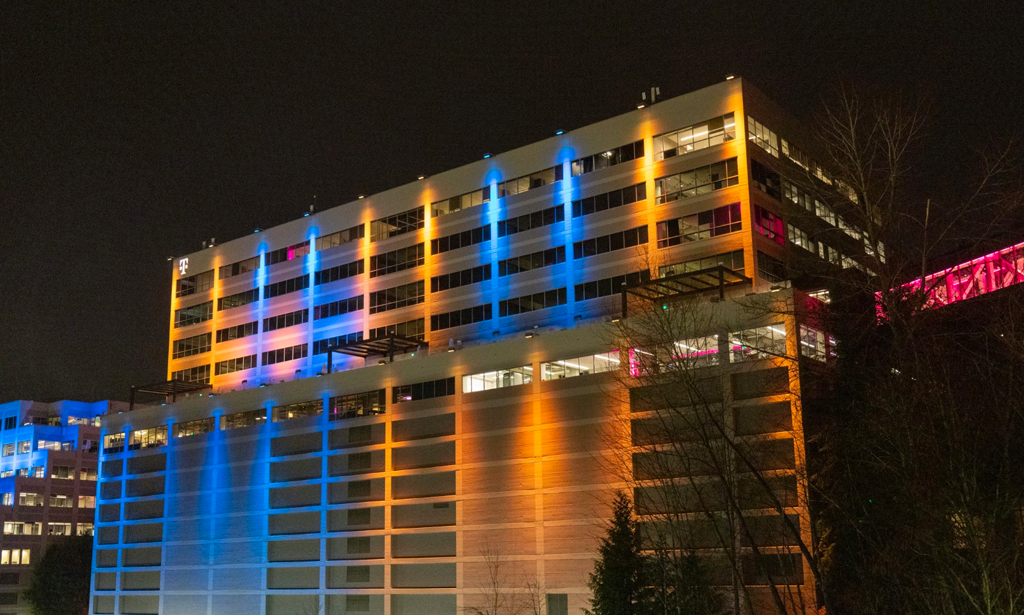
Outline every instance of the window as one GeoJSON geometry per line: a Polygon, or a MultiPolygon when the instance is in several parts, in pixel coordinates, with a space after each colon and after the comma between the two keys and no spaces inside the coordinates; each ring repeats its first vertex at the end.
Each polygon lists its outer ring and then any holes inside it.
{"type": "Polygon", "coordinates": [[[337,396],[330,399],[329,404],[330,411],[329,420],[338,420],[363,416],[384,414],[386,406],[386,393],[385,388],[373,391],[337,396]]]}
{"type": "Polygon", "coordinates": [[[662,204],[684,198],[697,196],[737,185],[739,181],[737,158],[731,158],[724,161],[710,165],[704,166],[661,178],[655,180],[656,204],[662,204]]]}
{"type": "Polygon", "coordinates": [[[45,505],[45,497],[41,494],[30,492],[20,492],[18,495],[18,502],[19,506],[36,507],[40,507],[45,505]]]}
{"type": "Polygon", "coordinates": [[[394,215],[372,221],[370,225],[371,242],[374,242],[408,233],[423,228],[424,224],[424,210],[422,206],[394,215]]]}
{"type": "Polygon", "coordinates": [[[489,264],[451,273],[431,277],[431,292],[434,293],[486,281],[491,279],[491,266],[489,264]]]}
{"type": "Polygon", "coordinates": [[[128,450],[136,450],[150,448],[166,445],[167,441],[167,425],[146,429],[134,430],[130,432],[129,444],[128,450]]]}
{"type": "Polygon", "coordinates": [[[779,154],[779,145],[778,136],[772,131],[762,124],[751,117],[747,115],[747,125],[748,139],[773,156],[777,158],[779,154]]]}
{"type": "Polygon", "coordinates": [[[256,354],[230,359],[216,363],[215,375],[222,375],[254,368],[256,367],[256,354]]]}
{"type": "Polygon", "coordinates": [[[434,398],[455,395],[455,377],[441,379],[408,385],[396,386],[392,388],[393,393],[392,400],[393,404],[434,398]]]}
{"type": "MultiPolygon", "coordinates": [[[[77,523],[77,536],[90,536],[94,535],[94,525],[90,523],[77,523]]],[[[95,508],[92,505],[91,508],[95,508]]]]}
{"type": "Polygon", "coordinates": [[[381,338],[393,333],[396,336],[419,340],[424,340],[424,326],[425,322],[423,318],[420,318],[404,322],[393,324],[375,328],[370,330],[370,339],[381,338]]]}
{"type": "Polygon", "coordinates": [[[555,182],[555,168],[551,167],[528,175],[502,182],[497,185],[498,191],[498,198],[514,195],[555,182]]]}
{"type": "Polygon", "coordinates": [[[246,291],[223,297],[218,298],[218,311],[225,310],[246,305],[255,302],[259,300],[259,288],[246,291]]]}
{"type": "MultiPolygon", "coordinates": [[[[345,596],[345,608],[347,612],[370,612],[370,595],[358,595],[350,594],[345,596]]],[[[348,552],[352,553],[351,544],[348,552]]]]}
{"type": "Polygon", "coordinates": [[[283,406],[277,406],[272,409],[272,421],[277,422],[287,420],[322,415],[323,405],[323,400],[312,400],[310,401],[295,403],[283,406]]]}
{"type": "Polygon", "coordinates": [[[174,327],[178,328],[203,322],[212,319],[213,315],[213,302],[209,301],[192,306],[176,309],[174,315],[174,327]]]}
{"type": "Polygon", "coordinates": [[[263,424],[266,420],[266,410],[256,410],[231,414],[227,414],[222,417],[222,429],[227,430],[246,427],[263,424]]]}
{"type": "Polygon", "coordinates": [[[41,535],[42,533],[41,522],[12,522],[8,521],[3,523],[3,535],[41,535]]]}
{"type": "Polygon", "coordinates": [[[261,364],[265,366],[288,361],[300,359],[307,357],[308,351],[308,346],[304,344],[300,344],[284,348],[263,352],[261,364]]]}
{"type": "Polygon", "coordinates": [[[79,472],[79,479],[83,481],[96,481],[98,476],[96,468],[81,468],[79,472]]]}
{"type": "MultiPolygon", "coordinates": [[[[644,144],[642,139],[613,149],[576,160],[571,162],[571,172],[573,177],[644,157],[644,144]]],[[[561,173],[559,169],[556,173],[561,173]]],[[[557,180],[561,178],[556,176],[557,180]]]]}
{"type": "Polygon", "coordinates": [[[785,139],[780,139],[781,145],[781,150],[782,154],[804,169],[810,171],[813,164],[809,156],[808,156],[785,139]]]}
{"type": "Polygon", "coordinates": [[[763,192],[779,200],[782,200],[782,191],[781,178],[778,173],[767,168],[756,161],[751,161],[751,173],[754,186],[763,192]]]}
{"type": "Polygon", "coordinates": [[[103,442],[103,453],[118,453],[124,451],[125,439],[125,434],[123,433],[117,433],[106,435],[103,442]]]}
{"type": "Polygon", "coordinates": [[[74,480],[76,476],[75,468],[67,466],[52,466],[50,475],[52,479],[70,480],[74,480]]]}
{"type": "Polygon", "coordinates": [[[483,226],[431,240],[431,253],[435,255],[491,240],[491,231],[489,225],[483,226]]]}
{"type": "Polygon", "coordinates": [[[729,141],[735,138],[735,121],[733,112],[725,115],[672,132],[656,136],[653,140],[654,160],[658,161],[700,150],[729,141]]]}
{"type": "Polygon", "coordinates": [[[840,215],[836,215],[836,222],[839,229],[855,240],[859,242],[863,240],[864,235],[860,229],[844,220],[840,215]]]}
{"type": "Polygon", "coordinates": [[[87,496],[79,495],[78,498],[78,509],[95,509],[95,500],[96,496],[92,495],[87,496]]]}
{"type": "Polygon", "coordinates": [[[374,314],[423,303],[425,299],[425,284],[423,280],[369,293],[370,304],[369,313],[374,314]]]}
{"type": "Polygon", "coordinates": [[[837,226],[837,217],[834,211],[827,205],[815,199],[814,210],[815,215],[827,223],[833,226],[837,226]]]}
{"type": "Polygon", "coordinates": [[[618,350],[610,352],[541,363],[542,380],[547,381],[583,375],[613,371],[618,370],[620,363],[618,350]]]}
{"type": "Polygon", "coordinates": [[[2,454],[5,458],[7,456],[11,456],[15,454],[16,447],[16,443],[7,443],[3,445],[3,449],[2,454]]]}
{"type": "Polygon", "coordinates": [[[463,325],[486,321],[492,319],[492,304],[488,303],[482,305],[444,313],[431,316],[431,331],[437,331],[442,330],[463,325]]]}
{"type": "Polygon", "coordinates": [[[267,254],[267,260],[268,266],[302,257],[310,253],[310,241],[306,241],[272,251],[267,254]]]}
{"type": "Polygon", "coordinates": [[[360,239],[365,236],[365,225],[359,223],[359,225],[321,237],[316,239],[316,251],[320,252],[332,249],[360,239]]]}
{"type": "Polygon", "coordinates": [[[741,275],[744,271],[744,254],[742,249],[708,257],[696,259],[659,267],[659,278],[679,274],[703,270],[721,265],[741,275]]]}
{"type": "MultiPolygon", "coordinates": [[[[370,581],[370,566],[348,566],[346,569],[346,582],[351,583],[364,583],[370,581]]],[[[347,610],[351,610],[351,604],[349,604],[347,610]]],[[[350,513],[349,525],[351,522],[351,511],[350,513]]]]}
{"type": "MultiPolygon", "coordinates": [[[[18,442],[18,454],[26,454],[32,452],[32,441],[28,440],[18,442]]],[[[59,442],[58,444],[57,450],[59,450],[59,442]]]]}
{"type": "Polygon", "coordinates": [[[178,438],[194,436],[212,432],[216,430],[215,419],[211,417],[183,422],[174,425],[174,437],[178,438]]]}
{"type": "Polygon", "coordinates": [[[424,244],[420,243],[412,246],[395,250],[370,257],[370,278],[377,277],[417,267],[424,264],[424,244]]]}
{"type": "Polygon", "coordinates": [[[206,333],[200,335],[173,341],[172,347],[172,358],[175,359],[204,353],[211,351],[212,333],[206,333]]]}
{"type": "Polygon", "coordinates": [[[176,279],[175,297],[181,297],[207,291],[213,287],[214,277],[214,272],[211,270],[205,272],[182,278],[176,279]]]}
{"type": "Polygon", "coordinates": [[[782,181],[782,192],[785,199],[790,201],[809,212],[814,213],[814,198],[800,187],[784,179],[782,181]]]}
{"type": "Polygon", "coordinates": [[[742,230],[742,224],[740,202],[692,214],[679,218],[662,221],[657,224],[657,248],[663,248],[690,242],[704,240],[742,230]]]}
{"type": "Polygon", "coordinates": [[[171,376],[171,380],[176,380],[204,384],[209,384],[210,376],[210,365],[205,365],[197,367],[188,368],[172,372],[171,376]]]}
{"type": "Polygon", "coordinates": [[[565,246],[559,246],[559,247],[498,261],[498,268],[499,276],[502,277],[551,266],[565,262],[565,246]]]}
{"type": "Polygon", "coordinates": [[[573,243],[574,260],[637,246],[648,242],[648,226],[640,226],[628,230],[573,243]]]}
{"type": "Polygon", "coordinates": [[[55,494],[50,496],[49,501],[49,506],[52,508],[73,508],[73,501],[72,499],[74,496],[62,494],[55,494]]]}
{"type": "Polygon", "coordinates": [[[216,332],[216,342],[219,343],[247,337],[258,333],[258,321],[251,322],[221,329],[216,332]]]}
{"type": "Polygon", "coordinates": [[[782,218],[765,209],[755,204],[753,213],[755,230],[763,236],[781,245],[785,244],[785,226],[782,218]]]}
{"type": "Polygon", "coordinates": [[[568,615],[568,594],[547,594],[547,615],[568,615]]]}
{"type": "Polygon", "coordinates": [[[30,557],[30,549],[13,549],[11,550],[5,549],[0,552],[0,565],[29,565],[31,559],[30,557]]]}
{"type": "Polygon", "coordinates": [[[436,202],[431,204],[432,216],[436,217],[478,206],[490,200],[490,187],[484,188],[436,202]]]}
{"type": "Polygon", "coordinates": [[[364,260],[360,259],[352,262],[315,272],[314,277],[314,285],[320,285],[337,281],[362,274],[364,271],[364,260]]]}
{"type": "Polygon", "coordinates": [[[650,281],[650,273],[647,269],[641,271],[578,284],[574,288],[576,301],[585,301],[621,293],[623,285],[634,285],[650,281]]]}
{"type": "Polygon", "coordinates": [[[3,506],[13,506],[13,493],[9,492],[2,493],[2,499],[1,501],[3,506]]]}
{"type": "Polygon", "coordinates": [[[71,535],[71,523],[59,523],[49,522],[47,525],[47,535],[54,536],[67,536],[71,535]]]}
{"type": "Polygon", "coordinates": [[[0,585],[17,585],[19,582],[19,573],[0,573],[0,585]]]}
{"type": "Polygon", "coordinates": [[[15,416],[11,416],[4,419],[4,430],[11,429],[15,429],[17,426],[17,418],[19,418],[15,416]]]}
{"type": "MultiPolygon", "coordinates": [[[[59,441],[38,440],[36,444],[37,450],[48,450],[59,451],[62,447],[62,443],[59,441]]],[[[31,450],[31,446],[29,442],[22,442],[21,444],[25,445],[25,450],[20,452],[28,452],[31,450]]]]}
{"type": "Polygon", "coordinates": [[[771,356],[786,356],[786,332],[784,323],[776,323],[768,326],[746,329],[741,331],[730,333],[730,340],[731,362],[737,362],[760,359],[771,356]]]}
{"type": "Polygon", "coordinates": [[[824,362],[828,356],[826,346],[825,334],[819,330],[800,324],[800,355],[816,360],[824,362]]]}
{"type": "Polygon", "coordinates": [[[526,366],[462,376],[463,393],[469,393],[532,383],[532,366],[526,366]]]}
{"type": "Polygon", "coordinates": [[[719,350],[718,335],[685,339],[674,342],[668,361],[664,362],[663,369],[667,371],[705,367],[719,365],[719,360],[718,356],[719,350]]]}
{"type": "Polygon", "coordinates": [[[362,341],[363,337],[362,331],[335,336],[319,340],[315,340],[313,344],[313,355],[326,354],[328,347],[334,347],[362,341]]]}
{"type": "Polygon", "coordinates": [[[264,298],[267,299],[303,290],[309,287],[310,276],[306,275],[297,277],[270,284],[264,287],[264,298]]]}
{"type": "Polygon", "coordinates": [[[758,275],[765,280],[771,282],[779,282],[788,279],[787,269],[785,263],[758,250],[757,256],[758,266],[758,275]]]}
{"type": "Polygon", "coordinates": [[[507,300],[499,301],[499,317],[504,317],[553,307],[566,304],[566,287],[507,300]]]}
{"type": "Polygon", "coordinates": [[[304,324],[308,321],[309,309],[303,309],[264,319],[263,324],[263,331],[267,332],[298,325],[304,324]]]}
{"type": "Polygon", "coordinates": [[[589,197],[572,202],[572,217],[576,218],[645,200],[647,198],[646,191],[646,183],[639,183],[632,186],[589,197]]]}
{"type": "Polygon", "coordinates": [[[536,228],[550,225],[564,221],[565,215],[565,210],[564,206],[559,205],[535,212],[499,221],[498,224],[498,236],[503,237],[515,234],[536,228]]]}
{"type": "Polygon", "coordinates": [[[800,247],[816,255],[819,255],[819,249],[818,242],[811,239],[806,232],[791,224],[787,224],[787,237],[790,243],[800,247]]]}
{"type": "Polygon", "coordinates": [[[351,312],[362,310],[364,306],[364,300],[363,295],[352,297],[319,305],[314,307],[314,320],[318,320],[344,314],[351,312]]]}
{"type": "Polygon", "coordinates": [[[260,266],[260,256],[255,256],[227,265],[219,267],[219,276],[221,280],[257,270],[260,266]]]}

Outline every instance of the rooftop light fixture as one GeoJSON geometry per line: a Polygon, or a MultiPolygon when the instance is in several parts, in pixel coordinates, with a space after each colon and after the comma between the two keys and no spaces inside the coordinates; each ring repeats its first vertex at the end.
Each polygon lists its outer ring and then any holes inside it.
{"type": "Polygon", "coordinates": [[[419,180],[423,180],[427,177],[424,175],[420,175],[416,178],[419,180]]]}
{"type": "Polygon", "coordinates": [[[489,159],[492,155],[489,153],[485,153],[483,156],[484,159],[489,159]]]}
{"type": "Polygon", "coordinates": [[[564,134],[565,131],[561,129],[560,129],[555,132],[556,135],[560,135],[564,134]]]}
{"type": "Polygon", "coordinates": [[[732,80],[735,78],[733,74],[727,74],[725,78],[728,82],[728,80],[732,80]]]}
{"type": "Polygon", "coordinates": [[[366,195],[364,194],[359,194],[357,198],[360,200],[365,199],[366,197],[366,195]]]}

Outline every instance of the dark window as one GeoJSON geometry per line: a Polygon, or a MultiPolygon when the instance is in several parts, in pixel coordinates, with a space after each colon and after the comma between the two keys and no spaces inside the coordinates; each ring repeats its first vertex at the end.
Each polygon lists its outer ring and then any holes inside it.
{"type": "Polygon", "coordinates": [[[370,278],[376,277],[424,265],[424,244],[416,244],[416,245],[391,251],[382,254],[370,256],[370,278]]]}
{"type": "Polygon", "coordinates": [[[218,362],[215,371],[216,375],[221,375],[238,371],[255,368],[256,366],[256,354],[245,356],[218,362]]]}
{"type": "Polygon", "coordinates": [[[486,321],[492,319],[492,305],[488,303],[478,306],[444,313],[431,316],[431,330],[436,331],[463,325],[486,321]]]}
{"type": "Polygon", "coordinates": [[[572,217],[575,218],[599,212],[629,204],[646,199],[646,183],[639,183],[632,186],[597,195],[572,202],[572,217]]]}
{"type": "Polygon", "coordinates": [[[514,179],[507,180],[498,184],[498,198],[501,198],[517,194],[555,182],[555,169],[553,167],[514,179]]]}
{"type": "Polygon", "coordinates": [[[491,279],[491,266],[488,264],[447,274],[431,277],[431,292],[434,293],[477,283],[491,279]]]}
{"type": "Polygon", "coordinates": [[[325,354],[328,348],[358,342],[363,340],[363,332],[357,332],[336,336],[314,341],[313,346],[313,355],[325,354]]]}
{"type": "Polygon", "coordinates": [[[490,200],[490,188],[487,187],[437,202],[431,203],[432,216],[436,217],[478,206],[490,200]]]}
{"type": "Polygon", "coordinates": [[[219,267],[219,276],[221,280],[252,271],[254,271],[260,267],[260,256],[256,256],[227,265],[219,267]]]}
{"type": "Polygon", "coordinates": [[[268,299],[286,294],[303,290],[309,287],[310,276],[306,275],[297,277],[270,284],[264,287],[264,298],[268,299]]]}
{"type": "Polygon", "coordinates": [[[316,243],[316,248],[317,252],[326,251],[365,237],[365,227],[362,223],[358,225],[350,228],[317,238],[316,243]]]}
{"type": "Polygon", "coordinates": [[[551,266],[565,262],[565,246],[558,247],[521,256],[498,261],[498,271],[500,277],[511,275],[532,270],[551,266]]]}
{"type": "Polygon", "coordinates": [[[176,371],[171,373],[171,379],[202,384],[209,384],[210,376],[210,365],[200,366],[176,371]]]}
{"type": "Polygon", "coordinates": [[[0,573],[0,585],[17,585],[19,581],[19,573],[0,573]]]}
{"type": "Polygon", "coordinates": [[[384,337],[392,333],[400,337],[404,337],[419,340],[424,340],[424,326],[425,322],[423,318],[408,321],[375,328],[370,330],[370,339],[374,339],[384,337]]]}
{"type": "Polygon", "coordinates": [[[642,139],[613,149],[576,160],[571,163],[571,171],[573,177],[644,157],[644,143],[642,139]]]}
{"type": "Polygon", "coordinates": [[[210,351],[212,336],[209,332],[200,335],[174,341],[172,347],[172,358],[175,359],[201,354],[210,351]]]}
{"type": "Polygon", "coordinates": [[[737,273],[741,274],[745,271],[744,254],[743,250],[738,250],[720,254],[659,267],[659,277],[663,277],[706,269],[721,265],[737,273]]]}
{"type": "Polygon", "coordinates": [[[315,272],[314,277],[315,278],[314,285],[320,285],[344,279],[364,273],[364,260],[360,259],[352,262],[315,272]]]}
{"type": "Polygon", "coordinates": [[[4,421],[4,429],[15,429],[17,426],[17,417],[6,417],[4,421]]]}
{"type": "Polygon", "coordinates": [[[489,224],[477,228],[457,233],[431,240],[431,254],[438,254],[491,240],[491,232],[489,224]]]}
{"type": "Polygon", "coordinates": [[[362,310],[364,306],[364,298],[362,294],[357,296],[323,304],[314,307],[314,320],[318,320],[352,312],[362,310]]]}
{"type": "Polygon", "coordinates": [[[455,378],[451,377],[442,379],[407,385],[393,387],[393,396],[392,403],[399,403],[455,395],[455,378]]]}
{"type": "Polygon", "coordinates": [[[263,324],[263,331],[267,332],[298,325],[308,322],[309,309],[304,309],[264,319],[263,324]]]}
{"type": "Polygon", "coordinates": [[[781,201],[782,193],[781,178],[779,174],[769,169],[756,161],[751,161],[751,171],[753,183],[757,188],[775,198],[781,201]]]}
{"type": "Polygon", "coordinates": [[[255,302],[259,300],[259,289],[257,288],[227,296],[218,298],[218,311],[225,310],[246,305],[255,302]]]}
{"type": "Polygon", "coordinates": [[[338,420],[363,416],[385,414],[386,389],[377,390],[334,397],[329,400],[329,420],[338,420]]]}
{"type": "Polygon", "coordinates": [[[424,207],[419,207],[394,215],[372,221],[370,226],[371,232],[371,242],[374,242],[397,236],[423,228],[424,224],[424,207]]]}
{"type": "Polygon", "coordinates": [[[214,272],[212,270],[176,280],[175,297],[181,297],[209,290],[213,287],[214,277],[214,272]]]}
{"type": "Polygon", "coordinates": [[[565,212],[564,206],[560,205],[552,207],[528,214],[503,220],[498,222],[498,236],[502,237],[553,224],[560,222],[564,222],[565,212]]]}
{"type": "Polygon", "coordinates": [[[213,315],[213,302],[209,301],[196,305],[182,308],[175,310],[175,318],[174,327],[177,328],[199,323],[212,319],[213,315]]]}
{"type": "Polygon", "coordinates": [[[566,295],[566,288],[561,288],[516,298],[505,300],[499,302],[499,316],[502,317],[539,310],[566,304],[567,300],[566,295]]]}
{"type": "Polygon", "coordinates": [[[573,243],[574,259],[579,259],[648,243],[648,231],[647,226],[640,226],[629,230],[573,243]]]}
{"type": "Polygon", "coordinates": [[[657,226],[657,248],[663,248],[690,242],[708,239],[729,233],[738,231],[742,229],[740,202],[728,205],[678,218],[659,222],[657,226]]]}
{"type": "Polygon", "coordinates": [[[254,335],[258,333],[258,321],[251,322],[222,329],[216,332],[216,342],[219,343],[254,335]]]}
{"type": "Polygon", "coordinates": [[[302,344],[279,349],[263,352],[261,364],[265,366],[287,361],[301,359],[306,357],[308,353],[308,345],[302,344]]]}
{"type": "Polygon", "coordinates": [[[621,293],[623,285],[632,285],[650,281],[651,277],[648,270],[641,271],[578,284],[574,286],[575,301],[584,301],[621,293]]]}
{"type": "Polygon", "coordinates": [[[370,293],[369,298],[370,304],[369,313],[374,314],[422,303],[425,298],[425,282],[421,280],[413,283],[402,285],[370,293]]]}
{"type": "Polygon", "coordinates": [[[783,262],[762,252],[758,251],[757,255],[758,269],[758,274],[765,280],[771,282],[779,282],[788,279],[787,267],[783,262]]]}
{"type": "Polygon", "coordinates": [[[278,263],[292,260],[306,255],[310,253],[310,243],[308,240],[303,242],[269,252],[267,255],[267,261],[268,265],[273,265],[278,263]]]}

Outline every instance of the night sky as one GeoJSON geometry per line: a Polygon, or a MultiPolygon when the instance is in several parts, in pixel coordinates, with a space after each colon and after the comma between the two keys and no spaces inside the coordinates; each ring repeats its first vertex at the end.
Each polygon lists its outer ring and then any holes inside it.
{"type": "Polygon", "coordinates": [[[198,250],[204,238],[224,241],[298,217],[315,200],[321,209],[476,160],[632,109],[640,91],[655,84],[669,97],[718,82],[730,72],[750,80],[798,117],[809,118],[838,82],[929,101],[932,109],[923,172],[933,199],[950,199],[964,188],[967,154],[1024,134],[1024,11],[1018,2],[913,2],[898,10],[879,2],[844,3],[844,10],[825,2],[415,2],[396,0],[390,3],[224,2],[3,2],[0,12],[0,401],[126,398],[130,386],[165,378],[171,267],[166,257],[198,250]]]}

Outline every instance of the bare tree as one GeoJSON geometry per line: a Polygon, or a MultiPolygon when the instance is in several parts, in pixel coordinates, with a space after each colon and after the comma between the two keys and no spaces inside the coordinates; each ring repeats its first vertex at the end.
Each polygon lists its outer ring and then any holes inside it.
{"type": "Polygon", "coordinates": [[[524,584],[514,569],[511,561],[504,551],[486,546],[480,553],[485,565],[485,577],[476,580],[477,597],[479,598],[479,604],[475,606],[468,606],[463,609],[467,615],[524,615],[529,612],[530,605],[524,584]]]}

